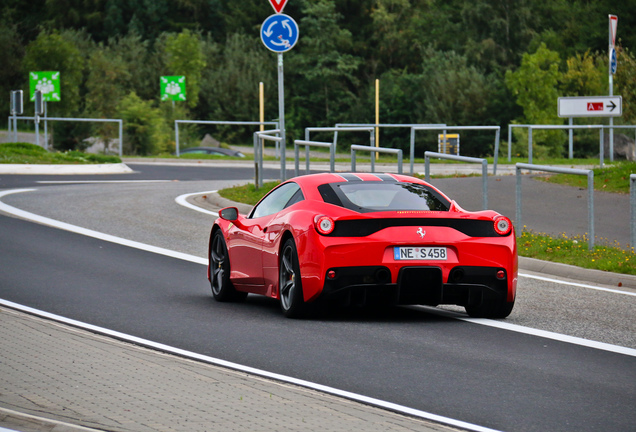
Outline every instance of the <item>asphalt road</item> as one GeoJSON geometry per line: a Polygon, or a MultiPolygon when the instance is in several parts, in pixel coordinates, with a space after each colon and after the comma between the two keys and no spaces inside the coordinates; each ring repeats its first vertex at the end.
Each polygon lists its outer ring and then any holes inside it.
{"type": "MultiPolygon", "coordinates": [[[[250,295],[245,304],[221,304],[213,302],[205,276],[205,266],[134,249],[0,215],[0,297],[43,310],[200,353],[382,399],[496,429],[521,431],[598,430],[632,430],[636,420],[636,359],[629,356],[447,318],[424,308],[397,308],[379,314],[361,311],[338,312],[306,321],[284,320],[275,301],[250,295]]],[[[34,183],[32,178],[0,178],[0,187],[38,187],[37,191],[3,197],[3,201],[18,208],[107,233],[204,257],[210,217],[176,205],[173,198],[181,193],[212,190],[239,180],[215,181],[225,173],[197,170],[194,175],[176,170],[171,182],[154,184],[58,185],[34,183]]],[[[507,322],[635,348],[634,298],[521,278],[518,304],[507,322]]],[[[151,168],[146,175],[164,179],[151,168]]]]}

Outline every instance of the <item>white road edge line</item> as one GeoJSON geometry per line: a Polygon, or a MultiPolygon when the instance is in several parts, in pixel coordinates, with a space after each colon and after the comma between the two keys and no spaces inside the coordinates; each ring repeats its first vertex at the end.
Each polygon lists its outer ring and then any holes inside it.
{"type": "Polygon", "coordinates": [[[188,202],[187,203],[187,198],[197,195],[209,194],[216,193],[217,189],[212,191],[200,192],[186,194],[178,196],[175,200],[178,204],[190,209],[207,214],[217,217],[220,215],[215,212],[209,211],[202,208],[194,205],[188,202]]]}
{"type": "Polygon", "coordinates": [[[218,366],[271,379],[281,382],[292,384],[330,394],[377,407],[423,419],[429,420],[476,432],[499,432],[492,429],[419,410],[354,393],[307,381],[250,367],[166,345],[112,330],[53,314],[12,302],[0,299],[0,305],[76,327],[139,345],[218,366]]]}
{"type": "Polygon", "coordinates": [[[607,292],[626,295],[631,296],[636,296],[636,293],[628,292],[624,291],[585,284],[579,283],[560,280],[546,277],[527,274],[523,273],[519,273],[519,276],[528,278],[561,284],[590,289],[607,292]]]}
{"type": "MultiPolygon", "coordinates": [[[[76,233],[102,240],[166,256],[204,265],[208,265],[208,260],[204,258],[142,243],[84,228],[41,216],[15,208],[0,201],[0,211],[2,211],[35,222],[76,233]]],[[[0,191],[0,198],[10,194],[34,191],[37,189],[15,189],[17,190],[0,191]]]]}

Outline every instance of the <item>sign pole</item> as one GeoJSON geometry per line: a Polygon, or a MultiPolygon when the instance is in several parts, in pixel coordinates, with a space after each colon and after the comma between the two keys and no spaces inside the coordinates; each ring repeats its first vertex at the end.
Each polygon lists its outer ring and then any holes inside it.
{"type": "Polygon", "coordinates": [[[281,180],[286,181],[286,157],[285,152],[286,148],[285,119],[284,96],[284,78],[283,53],[278,53],[278,87],[279,109],[279,125],[281,141],[280,143],[281,147],[281,180]]]}
{"type": "MultiPolygon", "coordinates": [[[[609,38],[608,36],[609,54],[610,57],[609,62],[609,96],[613,96],[613,72],[612,62],[615,55],[614,51],[615,47],[615,35],[617,20],[617,16],[611,14],[608,16],[609,20],[609,38]]],[[[610,162],[613,162],[614,156],[614,122],[612,117],[610,117],[609,124],[610,128],[609,133],[609,144],[610,162]]]]}

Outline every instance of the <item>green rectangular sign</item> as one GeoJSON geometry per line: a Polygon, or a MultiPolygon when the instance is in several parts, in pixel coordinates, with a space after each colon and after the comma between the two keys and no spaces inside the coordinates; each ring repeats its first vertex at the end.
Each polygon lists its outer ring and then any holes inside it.
{"type": "Polygon", "coordinates": [[[179,101],[186,101],[186,76],[162,76],[160,79],[160,93],[162,101],[168,100],[179,101]]]}
{"type": "Polygon", "coordinates": [[[30,91],[30,100],[34,101],[35,93],[36,89],[42,92],[43,100],[49,102],[57,102],[61,100],[60,81],[60,71],[38,71],[29,73],[30,91]]]}

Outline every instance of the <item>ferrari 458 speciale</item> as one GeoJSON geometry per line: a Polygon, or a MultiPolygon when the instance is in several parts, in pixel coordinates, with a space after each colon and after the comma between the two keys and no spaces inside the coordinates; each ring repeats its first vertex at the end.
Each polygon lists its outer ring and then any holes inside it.
{"type": "Polygon", "coordinates": [[[208,276],[214,298],[219,301],[240,301],[251,293],[278,299],[283,313],[289,317],[302,316],[311,303],[320,302],[348,305],[460,305],[473,317],[506,318],[511,312],[515,302],[518,268],[515,232],[510,219],[494,211],[467,212],[433,186],[419,179],[405,175],[349,173],[326,173],[296,177],[280,184],[263,197],[248,215],[241,215],[235,206],[222,209],[210,232],[208,276]]]}

